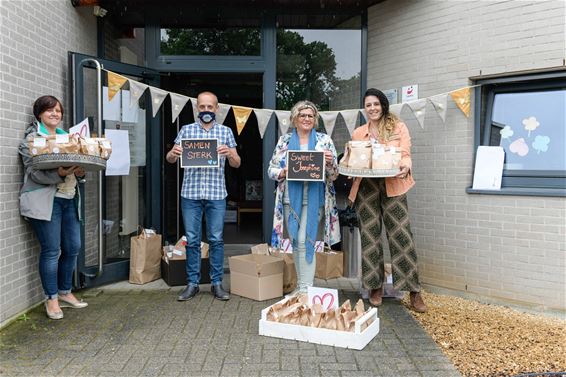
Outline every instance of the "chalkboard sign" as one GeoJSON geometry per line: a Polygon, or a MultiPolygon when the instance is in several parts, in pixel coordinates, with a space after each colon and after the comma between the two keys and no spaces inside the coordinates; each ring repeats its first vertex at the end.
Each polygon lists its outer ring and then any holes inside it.
{"type": "Polygon", "coordinates": [[[287,180],[308,181],[324,181],[325,177],[325,159],[323,151],[307,151],[289,150],[287,153],[287,180]]]}
{"type": "Polygon", "coordinates": [[[181,168],[212,167],[219,167],[219,161],[217,149],[218,143],[218,139],[181,139],[181,146],[183,150],[181,157],[181,168]]]}

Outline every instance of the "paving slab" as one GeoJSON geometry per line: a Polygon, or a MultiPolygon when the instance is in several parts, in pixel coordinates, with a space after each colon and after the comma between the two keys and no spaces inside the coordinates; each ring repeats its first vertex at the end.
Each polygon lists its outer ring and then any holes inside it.
{"type": "MultiPolygon", "coordinates": [[[[361,351],[259,336],[258,325],[261,310],[278,300],[258,302],[234,295],[226,302],[214,300],[208,284],[201,286],[201,293],[188,302],[177,302],[176,297],[183,287],[169,287],[161,280],[142,286],[136,286],[123,282],[80,292],[90,305],[84,309],[65,309],[65,318],[60,321],[49,320],[45,315],[43,306],[39,306],[0,331],[0,376],[271,376],[375,376],[461,376],[456,369],[402,304],[397,299],[385,299],[378,312],[381,327],[378,335],[361,351]]],[[[316,285],[339,288],[340,302],[349,298],[355,303],[359,297],[355,280],[342,278],[325,281],[317,279],[316,285]]]]}

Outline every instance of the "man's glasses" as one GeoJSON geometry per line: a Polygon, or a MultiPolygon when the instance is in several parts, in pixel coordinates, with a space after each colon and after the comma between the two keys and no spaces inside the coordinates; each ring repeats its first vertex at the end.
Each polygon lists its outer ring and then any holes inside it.
{"type": "Polygon", "coordinates": [[[311,114],[301,113],[297,116],[301,119],[306,119],[304,118],[310,119],[314,119],[314,115],[311,114]]]}

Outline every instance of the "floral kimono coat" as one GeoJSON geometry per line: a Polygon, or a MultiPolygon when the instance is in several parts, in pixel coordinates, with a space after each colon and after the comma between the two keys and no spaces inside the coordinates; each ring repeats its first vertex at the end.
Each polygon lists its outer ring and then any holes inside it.
{"type": "MultiPolygon", "coordinates": [[[[331,245],[340,242],[340,230],[336,205],[335,191],[333,182],[338,175],[337,154],[333,143],[331,139],[328,135],[316,132],[317,141],[315,149],[319,151],[330,150],[334,156],[332,166],[326,166],[325,175],[324,228],[323,237],[326,244],[331,245]]],[[[282,239],[286,238],[286,230],[284,236],[284,218],[283,201],[284,191],[286,186],[285,179],[279,180],[278,177],[281,171],[286,165],[286,154],[291,136],[289,133],[280,137],[272,156],[268,169],[268,176],[273,180],[278,181],[276,192],[272,234],[271,241],[272,247],[276,248],[280,248],[282,239]]],[[[321,232],[321,227],[319,223],[319,235],[321,232]]]]}

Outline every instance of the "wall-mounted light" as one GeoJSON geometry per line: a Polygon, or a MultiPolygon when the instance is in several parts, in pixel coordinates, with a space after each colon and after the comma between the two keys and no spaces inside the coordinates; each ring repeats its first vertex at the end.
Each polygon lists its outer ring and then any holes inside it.
{"type": "Polygon", "coordinates": [[[104,17],[107,13],[107,10],[97,5],[93,7],[93,13],[96,17],[100,17],[100,18],[104,17]]]}

